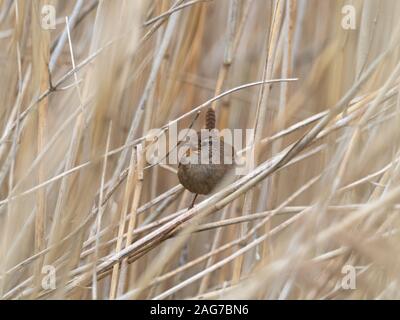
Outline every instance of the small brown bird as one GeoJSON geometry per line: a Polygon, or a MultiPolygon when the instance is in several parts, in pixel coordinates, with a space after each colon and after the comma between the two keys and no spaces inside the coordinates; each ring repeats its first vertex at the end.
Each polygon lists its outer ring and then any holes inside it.
{"type": "Polygon", "coordinates": [[[198,194],[205,195],[211,193],[214,188],[219,184],[229,170],[233,168],[235,156],[233,146],[225,143],[223,138],[219,136],[218,131],[211,129],[215,129],[215,112],[212,108],[208,108],[206,115],[206,132],[203,132],[203,138],[200,131],[197,133],[198,139],[197,150],[189,149],[184,163],[181,158],[178,167],[178,178],[180,182],[186,189],[195,194],[192,204],[189,208],[193,207],[198,194]],[[219,163],[213,163],[213,159],[218,159],[219,154],[219,163]]]}

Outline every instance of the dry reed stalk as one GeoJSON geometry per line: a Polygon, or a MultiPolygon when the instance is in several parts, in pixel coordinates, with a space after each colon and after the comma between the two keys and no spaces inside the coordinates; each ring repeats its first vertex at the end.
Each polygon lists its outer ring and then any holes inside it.
{"type": "MultiPolygon", "coordinates": [[[[33,80],[40,85],[36,92],[41,92],[45,90],[50,82],[49,71],[47,64],[49,59],[50,49],[50,35],[48,31],[42,29],[38,22],[40,14],[40,8],[44,5],[44,1],[36,1],[32,3],[32,16],[35,17],[32,24],[33,54],[33,80]]],[[[35,232],[35,254],[44,249],[45,245],[46,225],[46,202],[44,189],[37,190],[36,199],[35,232]]],[[[48,97],[38,103],[37,142],[37,153],[40,154],[46,143],[47,138],[48,116],[48,97]]],[[[47,171],[44,163],[40,162],[37,175],[37,183],[40,184],[46,179],[47,171]]],[[[40,282],[39,276],[42,266],[42,258],[36,263],[34,272],[37,286],[40,282]]]]}
{"type": "MultiPolygon", "coordinates": [[[[120,216],[118,232],[116,245],[115,252],[118,253],[121,251],[122,247],[123,236],[125,229],[128,208],[130,201],[132,191],[134,186],[133,184],[135,172],[136,161],[136,152],[135,148],[132,148],[132,152],[130,158],[130,162],[127,180],[126,182],[124,196],[120,216]]],[[[119,274],[119,262],[113,266],[113,268],[110,289],[110,299],[112,300],[116,298],[118,282],[119,274]]]]}
{"type": "MultiPolygon", "coordinates": [[[[136,227],[137,223],[137,216],[139,203],[141,196],[143,184],[143,173],[144,157],[142,145],[138,145],[136,152],[137,158],[137,169],[135,177],[135,185],[131,206],[131,210],[130,217],[127,230],[127,235],[125,243],[125,246],[129,246],[132,242],[133,235],[133,231],[136,227]]],[[[128,266],[127,259],[123,259],[121,265],[121,275],[119,281],[119,296],[123,293],[125,284],[127,279],[127,270],[128,266]]],[[[132,278],[135,278],[135,271],[131,269],[132,278]]]]}

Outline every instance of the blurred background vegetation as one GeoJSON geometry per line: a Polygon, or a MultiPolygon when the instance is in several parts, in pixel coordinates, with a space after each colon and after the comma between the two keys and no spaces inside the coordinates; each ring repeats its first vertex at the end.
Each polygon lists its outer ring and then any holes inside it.
{"type": "Polygon", "coordinates": [[[400,126],[399,74],[400,70],[399,27],[400,2],[395,0],[324,1],[310,0],[80,0],[0,0],[0,296],[4,299],[205,299],[228,298],[257,299],[334,299],[399,298],[399,187],[400,126]],[[251,146],[256,162],[247,175],[237,177],[210,195],[199,197],[195,208],[187,210],[193,196],[179,185],[174,163],[148,167],[144,154],[152,143],[144,138],[151,128],[167,128],[175,120],[182,129],[192,124],[197,109],[202,111],[193,128],[203,128],[205,108],[211,105],[217,112],[217,128],[255,129],[251,146]],[[207,104],[210,99],[232,89],[259,81],[245,88],[234,90],[207,104]],[[55,29],[46,29],[52,13],[55,8],[55,29]],[[271,79],[284,79],[271,83],[259,83],[271,79]]]}

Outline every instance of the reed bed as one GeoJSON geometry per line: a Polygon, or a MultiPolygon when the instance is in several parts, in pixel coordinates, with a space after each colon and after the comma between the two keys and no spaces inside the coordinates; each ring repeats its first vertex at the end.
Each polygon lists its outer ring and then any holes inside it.
{"type": "Polygon", "coordinates": [[[400,299],[399,257],[400,229],[400,86],[400,2],[395,0],[333,1],[303,0],[74,0],[0,0],[0,298],[7,299],[400,299]],[[235,176],[211,194],[199,197],[194,207],[189,208],[193,195],[179,184],[174,163],[149,164],[146,154],[157,141],[148,137],[152,129],[159,128],[168,133],[172,126],[203,128],[206,108],[216,110],[218,129],[251,129],[251,140],[238,153],[244,160],[249,154],[255,158],[245,174],[235,176]],[[50,5],[56,14],[54,29],[42,27],[50,13],[42,8],[50,5]]]}

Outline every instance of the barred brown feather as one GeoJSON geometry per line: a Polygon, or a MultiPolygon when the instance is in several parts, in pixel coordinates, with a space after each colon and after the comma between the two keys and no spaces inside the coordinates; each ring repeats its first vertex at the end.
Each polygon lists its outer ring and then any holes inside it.
{"type": "Polygon", "coordinates": [[[206,116],[206,129],[207,129],[211,130],[215,128],[216,122],[216,118],[215,111],[211,108],[210,107],[207,111],[206,116]]]}

